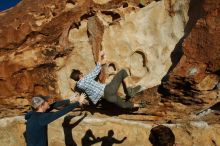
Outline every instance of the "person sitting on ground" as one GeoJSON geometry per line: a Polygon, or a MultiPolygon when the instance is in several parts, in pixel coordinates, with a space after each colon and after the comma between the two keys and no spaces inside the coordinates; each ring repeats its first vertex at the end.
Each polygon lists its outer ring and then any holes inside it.
{"type": "Polygon", "coordinates": [[[85,101],[85,96],[86,95],[82,94],[78,97],[72,97],[68,100],[64,100],[53,103],[50,108],[50,106],[48,102],[48,97],[42,96],[36,96],[32,98],[32,102],[31,103],[33,110],[33,111],[28,112],[25,116],[26,121],[27,119],[26,126],[26,132],[25,136],[26,138],[27,146],[48,146],[48,144],[47,125],[57,119],[76,108],[77,107],[87,103],[86,99],[85,101]],[[49,112],[54,108],[56,108],[63,105],[67,105],[64,108],[58,111],[54,112],[49,112]]]}
{"type": "Polygon", "coordinates": [[[175,137],[171,129],[165,126],[161,125],[157,126],[151,129],[149,139],[152,145],[155,146],[174,146],[175,142],[175,137]]]}
{"type": "MultiPolygon", "coordinates": [[[[134,104],[132,103],[127,101],[123,101],[122,98],[117,95],[117,92],[119,88],[121,83],[124,82],[125,86],[126,86],[126,77],[128,76],[127,71],[123,69],[118,72],[114,77],[110,83],[106,85],[95,81],[96,76],[97,77],[101,70],[101,65],[105,64],[104,54],[101,50],[95,69],[85,76],[79,70],[73,69],[70,78],[76,81],[76,87],[85,92],[92,102],[93,104],[97,104],[97,103],[100,99],[104,99],[109,102],[113,103],[122,108],[130,109],[138,107],[141,108],[145,107],[145,103],[141,102],[142,103],[134,104]]],[[[126,95],[132,97],[136,94],[136,93],[140,91],[141,87],[140,85],[133,88],[131,87],[126,87],[125,91],[126,95]]]]}

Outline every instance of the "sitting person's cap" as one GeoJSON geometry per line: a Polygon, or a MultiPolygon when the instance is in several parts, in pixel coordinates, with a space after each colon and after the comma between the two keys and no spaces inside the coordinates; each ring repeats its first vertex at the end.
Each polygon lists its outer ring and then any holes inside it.
{"type": "Polygon", "coordinates": [[[35,109],[41,105],[41,104],[46,100],[41,97],[36,96],[32,98],[32,101],[31,106],[35,109]]]}

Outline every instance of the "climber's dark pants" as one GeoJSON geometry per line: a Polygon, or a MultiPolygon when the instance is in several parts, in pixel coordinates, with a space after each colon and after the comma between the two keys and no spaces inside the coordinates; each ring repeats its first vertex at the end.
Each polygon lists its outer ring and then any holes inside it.
{"type": "Polygon", "coordinates": [[[124,101],[121,97],[117,95],[117,93],[121,83],[123,82],[123,78],[124,80],[128,75],[126,71],[126,70],[123,69],[121,70],[117,73],[109,84],[107,84],[104,90],[104,96],[103,98],[109,102],[113,103],[117,105],[122,108],[132,108],[135,106],[132,103],[124,101]]]}

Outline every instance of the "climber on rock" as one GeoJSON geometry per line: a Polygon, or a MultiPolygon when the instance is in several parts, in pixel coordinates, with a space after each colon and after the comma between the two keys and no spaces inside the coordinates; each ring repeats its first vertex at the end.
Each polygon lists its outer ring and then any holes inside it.
{"type": "Polygon", "coordinates": [[[128,109],[137,108],[141,108],[145,107],[145,103],[143,102],[137,103],[133,103],[126,101],[124,101],[121,97],[117,95],[117,92],[119,88],[121,83],[124,83],[126,87],[125,92],[127,96],[132,97],[141,90],[141,86],[139,85],[133,88],[129,86],[127,89],[126,78],[128,76],[127,71],[123,69],[118,72],[111,81],[111,82],[107,84],[103,84],[96,81],[95,80],[95,79],[101,71],[101,66],[106,63],[105,62],[104,51],[100,51],[98,59],[97,64],[94,70],[93,70],[88,74],[84,76],[79,70],[73,69],[70,78],[76,81],[76,87],[86,93],[89,98],[92,102],[93,104],[97,104],[97,103],[100,99],[104,99],[109,102],[115,104],[121,108],[128,109]]]}

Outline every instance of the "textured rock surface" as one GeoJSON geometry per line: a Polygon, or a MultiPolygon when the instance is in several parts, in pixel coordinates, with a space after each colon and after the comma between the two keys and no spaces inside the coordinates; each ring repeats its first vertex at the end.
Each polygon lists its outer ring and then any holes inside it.
{"type": "MultiPolygon", "coordinates": [[[[48,137],[49,135],[49,146],[65,146],[65,138],[71,143],[75,143],[78,145],[82,145],[82,140],[86,133],[90,128],[95,137],[99,137],[101,138],[108,135],[108,130],[113,130],[114,134],[113,137],[119,140],[123,139],[124,137],[128,138],[122,143],[119,145],[130,146],[151,146],[151,145],[148,139],[150,133],[150,129],[157,125],[138,121],[132,121],[124,120],[116,118],[96,118],[88,116],[83,119],[81,115],[81,117],[73,117],[65,126],[63,123],[64,119],[62,118],[51,124],[50,123],[48,137]]],[[[171,128],[175,135],[177,145],[192,146],[211,146],[220,145],[220,142],[218,136],[220,132],[220,128],[219,125],[212,124],[211,126],[206,123],[201,121],[196,121],[183,124],[164,124],[171,128]]],[[[8,118],[0,120],[0,129],[1,133],[0,134],[1,146],[5,145],[10,146],[25,145],[25,142],[23,134],[25,131],[24,120],[20,117],[16,117],[14,118],[8,118]]],[[[102,142],[97,142],[99,143],[93,144],[96,146],[100,146],[102,142]]]]}
{"type": "Polygon", "coordinates": [[[112,78],[112,74],[122,68],[126,68],[131,75],[130,82],[131,85],[142,84],[146,89],[160,84],[161,80],[171,66],[171,62],[170,55],[175,45],[184,34],[184,27],[187,22],[188,1],[184,0],[171,2],[166,0],[157,2],[153,1],[119,1],[65,1],[57,0],[55,1],[44,1],[43,5],[38,2],[23,1],[14,8],[1,13],[0,38],[0,46],[1,50],[0,55],[0,79],[0,101],[4,110],[1,115],[19,114],[28,109],[31,96],[38,94],[50,95],[55,98],[65,98],[71,95],[74,87],[74,83],[69,77],[70,73],[73,68],[81,69],[85,74],[94,67],[100,50],[106,51],[107,66],[103,70],[100,78],[102,82],[107,82],[112,78]],[[34,3],[35,9],[30,8],[34,3]]]}
{"type": "MultiPolygon", "coordinates": [[[[219,101],[219,87],[218,87],[220,76],[219,72],[220,66],[220,58],[219,53],[220,49],[219,45],[220,23],[219,19],[220,13],[220,2],[209,0],[200,1],[196,0],[191,2],[189,9],[189,19],[188,23],[185,28],[185,34],[182,40],[185,39],[183,45],[183,55],[175,68],[169,73],[169,77],[168,81],[164,82],[163,85],[170,99],[187,104],[192,104],[211,105],[219,101]],[[196,3],[198,5],[193,5],[196,3]]],[[[182,41],[178,42],[182,44],[182,41]]]]}
{"type": "MultiPolygon", "coordinates": [[[[220,10],[220,2],[212,0],[165,0],[158,1],[148,0],[67,0],[38,0],[32,1],[24,0],[15,7],[0,13],[0,117],[20,115],[29,110],[31,97],[38,94],[51,95],[55,99],[66,98],[72,94],[75,83],[69,77],[70,73],[73,68],[81,69],[85,74],[94,67],[100,50],[104,50],[106,54],[107,64],[103,69],[99,78],[103,82],[108,82],[113,77],[114,73],[122,68],[126,68],[130,75],[130,85],[142,84],[146,89],[130,101],[137,102],[143,100],[147,101],[147,108],[131,111],[120,110],[114,106],[103,102],[96,107],[90,106],[84,109],[92,113],[73,129],[73,139],[79,145],[87,129],[91,128],[95,136],[103,137],[107,135],[108,130],[112,129],[115,133],[115,138],[120,139],[127,135],[127,139],[120,145],[149,145],[148,138],[152,123],[164,124],[169,123],[175,134],[179,145],[194,146],[220,145],[219,141],[216,137],[219,133],[219,106],[220,92],[219,71],[220,65],[219,30],[220,22],[219,18],[220,10]],[[200,110],[214,104],[210,114],[207,110],[201,112],[200,110]],[[107,116],[116,116],[111,119],[107,116]]],[[[8,118],[0,120],[0,145],[25,145],[23,135],[24,129],[24,119],[8,118]]],[[[50,145],[64,145],[64,135],[62,126],[63,118],[50,125],[50,145]]]]}

